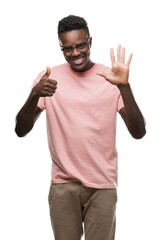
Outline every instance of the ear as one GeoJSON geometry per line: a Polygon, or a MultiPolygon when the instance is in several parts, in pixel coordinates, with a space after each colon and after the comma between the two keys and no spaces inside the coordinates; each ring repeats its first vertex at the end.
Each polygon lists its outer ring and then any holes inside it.
{"type": "Polygon", "coordinates": [[[90,49],[92,45],[92,37],[90,37],[89,43],[90,49]]]}

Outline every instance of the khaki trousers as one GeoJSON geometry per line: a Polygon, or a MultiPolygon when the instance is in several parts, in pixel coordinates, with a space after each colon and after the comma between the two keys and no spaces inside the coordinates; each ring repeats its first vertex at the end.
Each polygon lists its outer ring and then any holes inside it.
{"type": "Polygon", "coordinates": [[[51,222],[55,240],[80,240],[83,234],[83,228],[82,224],[84,221],[85,240],[115,240],[115,231],[116,215],[115,217],[117,198],[117,189],[101,189],[91,188],[83,186],[80,182],[71,182],[67,183],[51,184],[48,198],[50,211],[51,222]]]}

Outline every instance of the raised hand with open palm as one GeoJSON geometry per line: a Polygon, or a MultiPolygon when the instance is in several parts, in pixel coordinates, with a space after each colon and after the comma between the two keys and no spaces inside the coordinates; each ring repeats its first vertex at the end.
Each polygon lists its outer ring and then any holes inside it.
{"type": "Polygon", "coordinates": [[[118,45],[117,52],[117,61],[115,60],[114,51],[112,47],[110,50],[110,54],[112,65],[111,72],[108,74],[104,72],[98,72],[97,75],[99,75],[103,77],[112,84],[116,85],[118,86],[122,84],[124,85],[128,84],[129,70],[129,66],[131,62],[133,54],[130,54],[129,58],[126,64],[125,61],[125,48],[122,48],[121,50],[121,45],[118,45]]]}

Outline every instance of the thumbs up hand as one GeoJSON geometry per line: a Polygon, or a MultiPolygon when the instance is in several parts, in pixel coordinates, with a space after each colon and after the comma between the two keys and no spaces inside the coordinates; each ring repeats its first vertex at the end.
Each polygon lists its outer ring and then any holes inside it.
{"type": "Polygon", "coordinates": [[[50,67],[47,66],[46,68],[46,72],[42,77],[39,82],[35,85],[34,90],[35,95],[36,95],[40,97],[49,97],[53,96],[54,92],[55,93],[57,86],[57,81],[53,79],[50,79],[49,77],[51,73],[51,71],[50,67]]]}

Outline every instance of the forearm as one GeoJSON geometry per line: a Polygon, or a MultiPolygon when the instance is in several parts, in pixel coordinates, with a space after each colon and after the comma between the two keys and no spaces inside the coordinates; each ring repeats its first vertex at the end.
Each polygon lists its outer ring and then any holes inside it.
{"type": "Polygon", "coordinates": [[[16,120],[16,124],[15,131],[18,136],[21,137],[25,136],[32,128],[34,124],[35,120],[35,114],[37,105],[39,98],[39,96],[34,93],[34,90],[32,90],[29,96],[29,97],[26,102],[17,115],[16,120]]]}
{"type": "Polygon", "coordinates": [[[134,138],[142,138],[145,134],[146,133],[145,126],[145,122],[142,114],[137,104],[131,91],[130,85],[128,84],[126,85],[119,85],[118,87],[121,93],[123,99],[125,110],[125,114],[124,119],[128,129],[134,138]]]}

